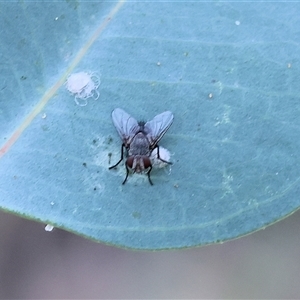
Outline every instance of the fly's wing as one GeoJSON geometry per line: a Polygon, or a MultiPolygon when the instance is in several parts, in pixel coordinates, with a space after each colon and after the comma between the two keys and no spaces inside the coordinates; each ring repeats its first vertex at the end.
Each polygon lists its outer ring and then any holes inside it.
{"type": "Polygon", "coordinates": [[[173,121],[173,115],[170,111],[166,111],[156,116],[150,121],[147,122],[144,126],[144,130],[151,145],[151,146],[155,146],[163,136],[169,128],[171,125],[173,121]]]}
{"type": "Polygon", "coordinates": [[[119,108],[116,108],[112,113],[112,120],[114,124],[114,125],[118,132],[122,140],[126,146],[130,143],[131,140],[139,129],[139,126],[137,121],[127,113],[123,110],[119,108]]]}

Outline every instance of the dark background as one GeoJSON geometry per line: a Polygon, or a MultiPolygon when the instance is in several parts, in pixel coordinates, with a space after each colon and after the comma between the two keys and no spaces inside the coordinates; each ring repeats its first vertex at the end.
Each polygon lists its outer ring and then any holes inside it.
{"type": "Polygon", "coordinates": [[[299,298],[300,294],[299,276],[300,264],[300,239],[299,235],[300,229],[299,212],[263,230],[239,239],[221,244],[183,250],[153,252],[131,251],[95,243],[67,232],[57,229],[52,232],[46,232],[43,224],[29,221],[0,211],[0,298],[34,298],[38,299],[53,298],[137,298],[141,299],[150,298],[299,298]]]}

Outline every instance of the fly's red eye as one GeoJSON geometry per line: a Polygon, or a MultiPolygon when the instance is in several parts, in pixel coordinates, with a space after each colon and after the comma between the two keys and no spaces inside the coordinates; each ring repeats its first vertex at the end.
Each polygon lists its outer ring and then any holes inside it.
{"type": "Polygon", "coordinates": [[[146,169],[152,166],[150,159],[148,157],[144,157],[143,160],[145,169],[146,169]]]}
{"type": "Polygon", "coordinates": [[[129,157],[128,156],[126,163],[129,168],[132,168],[133,164],[134,158],[133,156],[129,157]]]}

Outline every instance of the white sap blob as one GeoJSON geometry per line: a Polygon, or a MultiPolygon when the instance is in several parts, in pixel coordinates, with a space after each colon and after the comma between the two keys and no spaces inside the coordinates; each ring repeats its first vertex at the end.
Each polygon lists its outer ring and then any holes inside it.
{"type": "MultiPolygon", "coordinates": [[[[157,153],[157,148],[155,148],[152,152],[150,157],[153,167],[162,168],[168,165],[168,164],[159,159],[158,160],[157,153]]],[[[170,161],[170,152],[166,149],[160,146],[159,147],[159,154],[160,158],[168,162],[170,161]]]]}
{"type": "Polygon", "coordinates": [[[86,106],[87,104],[87,99],[92,97],[95,101],[99,98],[100,94],[98,90],[96,89],[99,87],[100,83],[100,78],[96,73],[78,72],[79,73],[74,73],[69,76],[65,84],[67,89],[71,94],[75,96],[75,101],[77,105],[82,106],[86,106]]]}

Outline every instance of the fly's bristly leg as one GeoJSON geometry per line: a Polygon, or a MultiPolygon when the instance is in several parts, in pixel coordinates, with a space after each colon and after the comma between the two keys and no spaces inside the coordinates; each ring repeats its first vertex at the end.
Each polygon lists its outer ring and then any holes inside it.
{"type": "Polygon", "coordinates": [[[159,154],[159,147],[157,144],[152,151],[156,148],[157,148],[157,158],[163,162],[171,165],[174,163],[170,162],[169,162],[161,158],[159,154]]]}
{"type": "Polygon", "coordinates": [[[123,182],[122,183],[123,186],[126,182],[129,174],[129,170],[127,166],[127,162],[126,165],[126,176],[123,182]]]}
{"type": "Polygon", "coordinates": [[[111,169],[112,169],[119,165],[122,160],[123,160],[123,155],[124,157],[123,152],[123,148],[125,148],[125,146],[126,145],[122,144],[121,149],[121,157],[119,161],[114,165],[108,168],[111,169]]]}
{"type": "Polygon", "coordinates": [[[150,177],[150,173],[152,169],[152,166],[150,166],[150,168],[148,172],[147,173],[148,178],[150,185],[153,185],[153,183],[150,177]]]}

